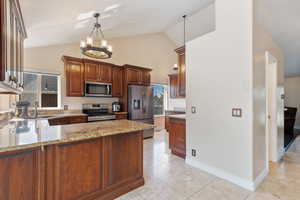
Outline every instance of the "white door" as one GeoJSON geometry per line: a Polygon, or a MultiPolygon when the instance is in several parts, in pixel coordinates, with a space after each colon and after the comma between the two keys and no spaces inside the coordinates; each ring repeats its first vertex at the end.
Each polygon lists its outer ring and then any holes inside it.
{"type": "Polygon", "coordinates": [[[269,161],[277,162],[277,140],[278,136],[277,121],[277,95],[278,97],[277,90],[277,59],[267,52],[266,55],[266,139],[267,143],[266,147],[267,157],[267,165],[268,167],[269,161]]]}

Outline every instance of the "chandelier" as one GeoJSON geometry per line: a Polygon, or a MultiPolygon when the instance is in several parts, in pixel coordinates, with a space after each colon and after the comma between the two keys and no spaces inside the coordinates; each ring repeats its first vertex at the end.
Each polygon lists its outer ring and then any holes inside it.
{"type": "Polygon", "coordinates": [[[101,28],[101,24],[99,22],[100,13],[95,13],[94,16],[96,20],[96,22],[91,32],[87,38],[85,39],[87,40],[82,40],[80,44],[80,47],[82,54],[92,58],[101,59],[107,59],[112,57],[112,46],[108,45],[108,43],[105,39],[103,32],[101,28]]]}

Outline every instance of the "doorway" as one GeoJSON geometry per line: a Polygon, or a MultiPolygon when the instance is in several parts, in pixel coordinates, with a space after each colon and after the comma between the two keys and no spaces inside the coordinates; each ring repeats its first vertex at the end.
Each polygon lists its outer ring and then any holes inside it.
{"type": "Polygon", "coordinates": [[[266,150],[267,156],[266,154],[267,167],[269,167],[269,161],[277,162],[278,160],[278,144],[277,146],[278,140],[278,125],[277,121],[278,121],[277,117],[278,109],[278,104],[277,100],[278,96],[277,92],[278,84],[277,78],[278,64],[277,59],[272,55],[268,52],[266,52],[266,68],[265,72],[266,84],[266,150]]]}

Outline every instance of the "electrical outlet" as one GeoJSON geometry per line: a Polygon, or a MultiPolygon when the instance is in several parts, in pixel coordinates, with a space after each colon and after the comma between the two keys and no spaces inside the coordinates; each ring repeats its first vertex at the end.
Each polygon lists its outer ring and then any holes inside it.
{"type": "Polygon", "coordinates": [[[195,157],[196,157],[196,150],[194,149],[192,149],[192,156],[195,157]]]}
{"type": "Polygon", "coordinates": [[[191,107],[191,111],[194,115],[196,112],[196,107],[194,106],[191,107]]]}
{"type": "Polygon", "coordinates": [[[64,110],[68,110],[69,109],[68,105],[64,105],[64,110]]]}

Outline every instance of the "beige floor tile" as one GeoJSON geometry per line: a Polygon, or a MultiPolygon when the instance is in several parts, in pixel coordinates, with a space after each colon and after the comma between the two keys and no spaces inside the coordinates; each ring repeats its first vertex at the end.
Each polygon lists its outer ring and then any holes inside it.
{"type": "Polygon", "coordinates": [[[199,192],[193,195],[188,199],[193,200],[243,200],[247,198],[247,197],[252,193],[248,191],[235,185],[228,182],[220,179],[217,179],[205,187],[199,192]]]}
{"type": "Polygon", "coordinates": [[[117,199],[118,200],[183,200],[187,199],[194,200],[300,200],[300,138],[295,141],[288,153],[280,163],[270,163],[270,171],[269,175],[266,179],[259,187],[256,192],[250,192],[226,181],[215,177],[207,173],[187,165],[183,159],[171,154],[168,148],[168,134],[164,131],[155,134],[154,139],[149,139],[144,141],[144,171],[145,185],[117,199]]]}

